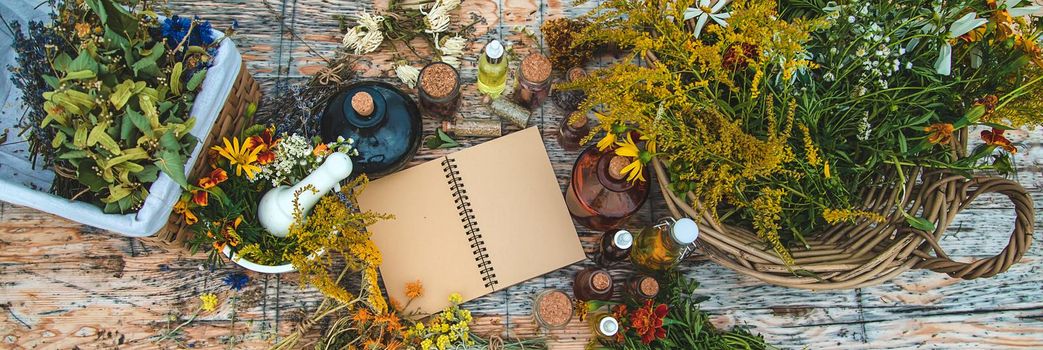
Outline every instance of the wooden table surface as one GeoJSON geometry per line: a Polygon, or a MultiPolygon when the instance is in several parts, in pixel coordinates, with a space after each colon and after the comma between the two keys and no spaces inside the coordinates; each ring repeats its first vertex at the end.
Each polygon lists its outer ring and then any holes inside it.
{"type": "MultiPolygon", "coordinates": [[[[262,348],[291,331],[322,298],[315,289],[298,287],[296,275],[263,275],[250,272],[251,282],[242,292],[234,293],[221,283],[222,276],[239,269],[232,264],[212,272],[202,268],[205,257],[151,241],[123,237],[26,208],[0,204],[0,348],[60,348],[64,349],[157,348],[151,340],[169,326],[171,317],[190,315],[197,306],[199,293],[216,292],[222,301],[218,311],[199,318],[185,328],[184,344],[197,348],[262,348]]],[[[720,326],[746,325],[780,347],[820,349],[835,348],[1043,348],[1043,244],[1038,237],[1021,263],[996,278],[965,281],[926,271],[910,271],[883,285],[847,291],[814,292],[771,286],[706,261],[691,261],[682,268],[703,284],[699,292],[711,298],[703,306],[720,326]]],[[[329,56],[341,40],[335,15],[349,15],[381,8],[382,4],[339,0],[270,0],[270,10],[256,0],[171,1],[176,13],[200,15],[222,29],[236,19],[241,27],[235,39],[250,70],[269,92],[280,82],[298,83],[324,66],[306,47],[310,46],[329,56]]],[[[519,53],[535,49],[533,45],[512,29],[523,25],[537,31],[543,20],[589,12],[595,2],[577,8],[562,0],[465,0],[461,14],[475,12],[485,18],[462,69],[466,85],[463,115],[472,118],[493,118],[478,102],[474,84],[477,53],[487,40],[497,38],[511,42],[519,53]]],[[[548,287],[571,288],[571,276],[590,263],[586,261],[465,304],[476,313],[478,333],[528,337],[536,333],[530,310],[532,295],[548,287]]],[[[958,217],[941,243],[951,255],[972,258],[993,255],[1004,247],[1013,224],[1012,205],[999,196],[982,198],[958,217]]],[[[1017,160],[1020,182],[1031,190],[1037,208],[1043,208],[1043,131],[1013,133],[1012,138],[1021,145],[1017,160]]],[[[563,113],[549,103],[534,114],[530,124],[540,128],[560,182],[564,185],[577,153],[563,151],[553,139],[563,113]]],[[[555,349],[582,349],[590,332],[585,325],[576,322],[566,330],[546,334],[555,349]]],[[[365,77],[397,83],[390,71],[390,53],[369,56],[361,65],[365,77]]],[[[638,227],[666,214],[662,197],[658,192],[628,227],[638,227]]],[[[592,253],[598,233],[580,228],[585,249],[592,253]]],[[[414,159],[414,165],[445,153],[425,149],[414,159]]],[[[435,122],[427,120],[424,134],[434,133],[435,122]]],[[[464,139],[465,147],[488,139],[464,139]]],[[[606,65],[610,60],[602,57],[595,65],[606,65]]]]}

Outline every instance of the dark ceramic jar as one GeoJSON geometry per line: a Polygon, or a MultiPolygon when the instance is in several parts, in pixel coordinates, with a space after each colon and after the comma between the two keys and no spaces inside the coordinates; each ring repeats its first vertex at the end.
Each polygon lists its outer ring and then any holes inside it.
{"type": "Polygon", "coordinates": [[[373,179],[392,173],[404,167],[413,157],[420,145],[422,136],[422,124],[419,110],[411,97],[389,84],[378,82],[360,82],[348,86],[331,99],[321,118],[320,134],[324,142],[334,142],[338,137],[353,138],[359,155],[354,158],[355,164],[352,177],[363,173],[373,179]],[[352,105],[353,97],[360,93],[369,94],[372,104],[360,109],[352,105]]]}

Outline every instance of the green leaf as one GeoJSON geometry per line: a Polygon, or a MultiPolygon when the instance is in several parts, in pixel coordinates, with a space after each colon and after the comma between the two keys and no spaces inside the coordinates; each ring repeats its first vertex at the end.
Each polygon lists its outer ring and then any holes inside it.
{"type": "Polygon", "coordinates": [[[77,71],[73,71],[66,74],[59,82],[65,82],[71,80],[81,80],[95,78],[96,76],[95,72],[88,70],[79,70],[77,71]]]}
{"type": "Polygon", "coordinates": [[[57,132],[52,140],[52,148],[58,148],[65,142],[67,138],[66,134],[61,132],[57,132]]]}
{"type": "Polygon", "coordinates": [[[75,132],[73,136],[73,144],[78,148],[82,149],[88,147],[88,126],[85,124],[81,124],[76,126],[75,132]]]}
{"type": "Polygon", "coordinates": [[[171,93],[176,96],[181,96],[181,81],[180,79],[183,72],[183,62],[176,62],[171,71],[169,82],[170,88],[171,93]]]}
{"type": "Polygon", "coordinates": [[[452,143],[457,142],[453,139],[440,128],[439,127],[436,131],[438,138],[447,143],[452,143]]]}
{"type": "Polygon", "coordinates": [[[188,82],[186,86],[186,91],[195,91],[198,86],[204,81],[207,71],[205,70],[201,70],[193,74],[193,75],[188,82]]]}
{"type": "Polygon", "coordinates": [[[158,111],[156,107],[155,102],[152,97],[148,94],[143,93],[138,96],[138,102],[139,106],[144,114],[147,118],[149,122],[153,129],[161,127],[158,111]]]}
{"type": "Polygon", "coordinates": [[[155,182],[158,178],[159,168],[152,164],[144,165],[143,169],[135,174],[139,181],[146,183],[150,183],[155,182]]]}
{"type": "Polygon", "coordinates": [[[105,203],[111,203],[119,201],[124,198],[130,195],[132,191],[132,186],[125,184],[119,185],[112,185],[108,186],[109,192],[109,196],[101,200],[105,203]]]}
{"type": "Polygon", "coordinates": [[[49,87],[53,90],[55,90],[59,88],[61,84],[60,83],[59,79],[53,76],[49,75],[43,75],[42,78],[49,87]]]}
{"type": "Polygon", "coordinates": [[[187,179],[185,175],[185,161],[179,152],[169,149],[165,149],[157,153],[158,158],[155,162],[155,164],[161,171],[169,176],[172,180],[183,188],[187,188],[188,186],[187,179]]]}
{"type": "Polygon", "coordinates": [[[99,64],[93,58],[88,51],[82,49],[76,59],[70,62],[66,68],[62,70],[69,72],[73,72],[87,70],[93,72],[97,72],[99,68],[99,64]]]}
{"type": "Polygon", "coordinates": [[[177,137],[171,132],[166,132],[159,137],[160,146],[163,150],[168,151],[179,152],[182,148],[177,137]]]}
{"type": "Polygon", "coordinates": [[[985,113],[985,105],[977,105],[966,111],[962,118],[955,123],[954,122],[954,127],[957,129],[964,127],[968,125],[977,123],[980,119],[985,113]]]}
{"type": "Polygon", "coordinates": [[[66,71],[68,67],[72,61],[72,59],[67,53],[62,53],[54,58],[53,64],[55,71],[66,71]]]}
{"type": "Polygon", "coordinates": [[[106,22],[108,18],[107,12],[103,4],[102,5],[102,0],[85,0],[84,2],[97,14],[101,22],[106,22]]]}
{"type": "Polygon", "coordinates": [[[93,171],[93,169],[97,165],[92,162],[85,162],[87,163],[82,163],[77,172],[77,180],[81,183],[89,187],[92,192],[97,192],[102,190],[108,186],[108,182],[93,171]]]}
{"type": "Polygon", "coordinates": [[[903,133],[898,133],[899,145],[900,152],[903,154],[908,154],[908,145],[906,137],[903,133]]]}
{"type": "Polygon", "coordinates": [[[128,79],[116,86],[114,91],[110,96],[109,100],[117,110],[123,109],[124,105],[129,101],[130,97],[134,94],[133,89],[134,91],[135,86],[134,82],[128,79]]]}
{"type": "Polygon", "coordinates": [[[130,120],[137,129],[141,131],[144,135],[150,138],[155,137],[151,124],[148,118],[143,115],[135,110],[128,108],[125,114],[125,118],[130,120]]]}
{"type": "Polygon", "coordinates": [[[934,223],[923,218],[915,217],[906,214],[906,222],[912,227],[919,230],[927,232],[932,232],[936,229],[934,223]]]}

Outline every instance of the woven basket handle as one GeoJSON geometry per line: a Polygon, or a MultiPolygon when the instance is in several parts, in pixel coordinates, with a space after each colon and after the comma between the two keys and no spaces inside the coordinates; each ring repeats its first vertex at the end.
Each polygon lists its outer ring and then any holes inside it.
{"type": "Polygon", "coordinates": [[[949,222],[978,196],[985,193],[999,193],[1007,196],[1013,203],[1016,215],[1014,228],[1007,246],[996,256],[967,263],[954,261],[947,256],[936,240],[942,236],[924,235],[936,255],[931,255],[923,250],[915,253],[924,260],[915,266],[965,279],[972,279],[992,276],[1004,272],[1011,266],[1019,261],[1028,249],[1033,239],[1034,221],[1033,201],[1027,191],[1017,182],[1005,179],[992,177],[977,177],[970,180],[962,180],[956,185],[960,202],[957,210],[947,213],[949,222]]]}

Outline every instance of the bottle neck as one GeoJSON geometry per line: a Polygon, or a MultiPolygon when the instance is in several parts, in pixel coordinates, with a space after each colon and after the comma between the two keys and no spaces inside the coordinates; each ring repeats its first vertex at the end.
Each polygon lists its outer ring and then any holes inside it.
{"type": "Polygon", "coordinates": [[[595,169],[599,182],[606,188],[615,192],[623,192],[634,188],[634,183],[626,181],[626,177],[619,174],[612,174],[611,167],[611,162],[615,155],[612,151],[602,153],[597,163],[595,169]]]}

